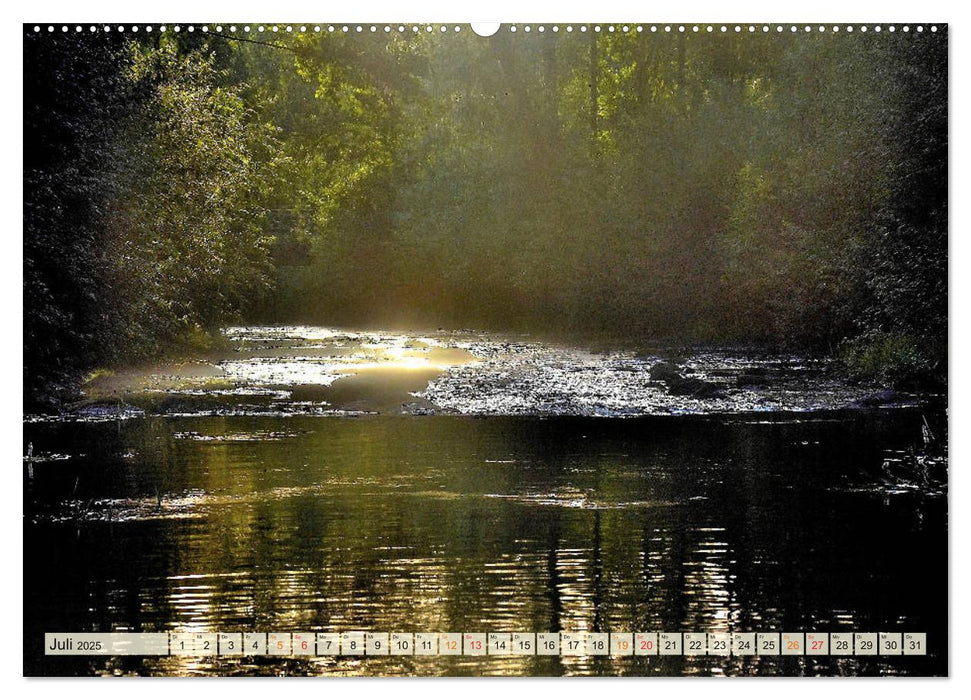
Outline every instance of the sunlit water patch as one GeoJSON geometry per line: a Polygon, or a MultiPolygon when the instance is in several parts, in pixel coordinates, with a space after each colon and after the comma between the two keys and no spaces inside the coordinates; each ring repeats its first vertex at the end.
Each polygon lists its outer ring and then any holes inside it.
{"type": "Polygon", "coordinates": [[[233,346],[207,358],[98,376],[86,389],[90,400],[58,416],[31,416],[28,420],[114,421],[147,415],[190,416],[304,415],[347,416],[387,413],[426,416],[441,413],[480,416],[517,415],[621,417],[653,415],[809,412],[848,408],[919,406],[923,397],[852,385],[835,377],[826,361],[794,357],[707,351],[644,355],[629,351],[601,352],[540,342],[532,339],[471,331],[418,332],[346,330],[309,326],[231,327],[223,332],[233,346]]]}

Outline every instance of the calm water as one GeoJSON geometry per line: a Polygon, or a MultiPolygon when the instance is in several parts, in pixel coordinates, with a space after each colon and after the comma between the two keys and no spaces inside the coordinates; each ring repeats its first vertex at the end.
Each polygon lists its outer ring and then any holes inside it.
{"type": "Polygon", "coordinates": [[[417,416],[146,416],[120,421],[25,423],[25,444],[50,457],[25,474],[25,671],[30,674],[519,674],[550,675],[947,674],[947,497],[887,490],[878,476],[887,449],[904,449],[920,439],[921,411],[913,408],[832,412],[621,418],[417,416]],[[811,631],[927,631],[928,658],[815,659],[455,657],[289,660],[83,659],[42,656],[44,631],[347,631],[389,631],[811,631]]]}

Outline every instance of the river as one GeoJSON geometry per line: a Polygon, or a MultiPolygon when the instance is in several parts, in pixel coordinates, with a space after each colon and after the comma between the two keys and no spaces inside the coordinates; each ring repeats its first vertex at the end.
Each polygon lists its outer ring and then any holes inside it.
{"type": "Polygon", "coordinates": [[[654,355],[596,352],[469,332],[415,334],[281,327],[227,329],[228,348],[187,361],[134,368],[97,377],[87,388],[91,400],[59,416],[24,417],[25,672],[32,675],[492,675],[946,675],[948,531],[945,461],[931,460],[931,478],[917,483],[901,471],[927,432],[946,443],[946,416],[941,398],[903,394],[872,401],[873,390],[845,385],[815,361],[711,351],[654,355]],[[120,631],[511,631],[914,631],[928,634],[927,657],[542,657],[96,658],[43,656],[43,632],[120,631]],[[717,390],[676,395],[649,373],[662,359],[717,390]]]}

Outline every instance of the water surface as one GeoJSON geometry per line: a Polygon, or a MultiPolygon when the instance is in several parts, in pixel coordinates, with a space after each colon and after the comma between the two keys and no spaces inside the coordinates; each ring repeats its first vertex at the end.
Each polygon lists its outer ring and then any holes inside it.
{"type": "MultiPolygon", "coordinates": [[[[25,672],[32,674],[511,674],[738,675],[947,674],[947,498],[940,478],[932,488],[888,476],[886,462],[920,444],[925,417],[935,432],[943,432],[943,413],[927,405],[873,409],[703,411],[629,417],[559,414],[468,415],[433,401],[399,411],[398,392],[433,395],[428,382],[451,381],[483,362],[481,347],[414,363],[423,376],[399,387],[345,391],[344,400],[361,402],[359,411],[326,397],[293,398],[301,385],[278,376],[196,388],[204,393],[179,395],[179,411],[154,403],[135,410],[128,395],[117,410],[25,422],[25,441],[34,457],[25,466],[25,672]],[[286,659],[76,658],[42,656],[43,631],[126,631],[919,631],[928,633],[929,657],[757,658],[422,657],[286,659]],[[269,409],[271,402],[316,402],[316,411],[269,409]],[[394,408],[375,411],[375,395],[394,408]]],[[[367,355],[313,370],[344,375],[320,387],[388,369],[367,355]]],[[[606,386],[605,397],[627,389],[606,386]]],[[[141,390],[159,380],[144,376],[141,390]]]]}

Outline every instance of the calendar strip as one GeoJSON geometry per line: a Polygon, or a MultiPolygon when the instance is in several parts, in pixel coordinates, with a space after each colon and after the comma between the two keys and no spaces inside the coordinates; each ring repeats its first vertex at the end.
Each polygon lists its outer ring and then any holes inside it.
{"type": "Polygon", "coordinates": [[[573,657],[686,656],[926,656],[926,632],[746,632],[740,633],[708,632],[396,632],[350,631],[346,632],[170,632],[146,633],[45,633],[45,654],[52,656],[248,656],[312,657],[349,656],[550,656],[573,657]]]}

